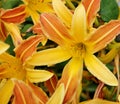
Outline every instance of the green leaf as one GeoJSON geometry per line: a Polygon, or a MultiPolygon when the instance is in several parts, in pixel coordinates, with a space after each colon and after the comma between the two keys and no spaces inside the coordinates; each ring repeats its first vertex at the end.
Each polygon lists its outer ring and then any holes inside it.
{"type": "Polygon", "coordinates": [[[102,19],[103,20],[107,22],[108,22],[113,19],[117,19],[119,14],[119,8],[117,3],[116,0],[101,0],[100,10],[99,13],[102,19]]]}
{"type": "Polygon", "coordinates": [[[5,9],[11,9],[17,6],[23,2],[20,0],[1,0],[0,4],[1,2],[1,7],[5,9]]]}
{"type": "Polygon", "coordinates": [[[9,44],[10,46],[10,48],[6,51],[12,55],[15,55],[14,51],[13,51],[15,47],[13,43],[12,39],[10,35],[9,34],[5,41],[5,43],[9,44]]]}

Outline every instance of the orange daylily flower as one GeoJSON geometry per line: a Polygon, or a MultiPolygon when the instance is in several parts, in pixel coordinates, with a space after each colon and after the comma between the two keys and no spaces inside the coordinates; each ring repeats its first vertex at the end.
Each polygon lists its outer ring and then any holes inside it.
{"type": "Polygon", "coordinates": [[[19,24],[23,22],[24,22],[24,21],[26,17],[25,6],[23,5],[21,5],[15,8],[6,10],[2,9],[0,9],[0,28],[1,26],[0,33],[0,39],[4,41],[8,35],[10,33],[12,37],[15,37],[12,39],[17,38],[19,42],[20,41],[22,40],[22,39],[19,32],[17,31],[19,30],[17,26],[14,24],[19,24]],[[16,27],[17,30],[15,30],[16,27]]]}
{"type": "Polygon", "coordinates": [[[59,46],[55,48],[52,48],[45,50],[37,52],[33,55],[31,60],[30,58],[27,62],[27,63],[31,65],[50,65],[62,62],[63,61],[70,59],[69,63],[65,66],[62,77],[60,81],[60,83],[64,83],[68,97],[74,95],[73,93],[69,95],[67,91],[76,92],[76,86],[77,86],[81,83],[83,66],[83,62],[84,62],[88,70],[96,77],[100,80],[109,85],[116,86],[118,85],[118,82],[116,78],[110,70],[93,54],[97,52],[103,48],[115,38],[115,37],[120,31],[119,32],[120,26],[120,22],[119,20],[115,20],[108,23],[102,26],[101,26],[90,34],[88,33],[87,29],[86,16],[86,12],[84,7],[81,3],[76,9],[73,16],[71,24],[71,31],[70,33],[66,27],[55,15],[47,13],[43,13],[40,18],[43,31],[49,39],[57,43],[59,46]],[[73,80],[76,75],[78,79],[73,80]],[[70,85],[70,84],[74,81],[74,84],[70,85]]]}

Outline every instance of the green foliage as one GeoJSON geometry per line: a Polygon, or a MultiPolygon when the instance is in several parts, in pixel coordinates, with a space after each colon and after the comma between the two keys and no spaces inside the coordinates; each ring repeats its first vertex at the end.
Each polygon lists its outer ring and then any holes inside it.
{"type": "Polygon", "coordinates": [[[15,47],[13,43],[12,39],[10,35],[9,34],[5,41],[5,43],[9,44],[10,46],[10,48],[6,51],[12,55],[15,55],[14,51],[13,51],[15,47]]]}
{"type": "Polygon", "coordinates": [[[102,19],[106,22],[107,22],[113,19],[117,19],[119,14],[119,8],[117,3],[116,0],[101,0],[101,4],[99,13],[102,19]]]}
{"type": "Polygon", "coordinates": [[[10,9],[15,7],[22,3],[22,1],[20,0],[1,0],[0,3],[0,7],[4,8],[5,9],[10,9]]]}

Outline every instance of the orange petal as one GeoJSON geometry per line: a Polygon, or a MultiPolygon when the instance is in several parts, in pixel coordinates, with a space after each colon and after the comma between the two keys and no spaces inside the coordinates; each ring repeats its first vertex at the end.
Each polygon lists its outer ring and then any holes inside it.
{"type": "Polygon", "coordinates": [[[94,51],[95,52],[96,52],[102,49],[103,48],[109,43],[113,40],[114,40],[114,39],[120,32],[120,21],[118,20],[112,20],[112,21],[98,28],[92,35],[88,40],[89,41],[94,43],[95,44],[94,51]]]}
{"type": "Polygon", "coordinates": [[[55,15],[46,13],[44,13],[40,16],[42,17],[40,18],[43,30],[43,33],[44,31],[46,36],[47,34],[47,37],[53,41],[54,41],[60,45],[64,45],[66,42],[66,40],[71,39],[72,39],[67,29],[63,24],[55,15]]]}
{"type": "Polygon", "coordinates": [[[23,62],[34,53],[32,52],[35,52],[36,48],[40,41],[41,43],[42,39],[38,34],[37,36],[33,36],[29,38],[22,43],[15,49],[16,57],[19,57],[22,61],[23,62]]]}
{"type": "Polygon", "coordinates": [[[57,75],[55,75],[55,72],[54,74],[49,80],[45,81],[45,85],[49,91],[51,95],[55,92],[56,87],[58,80],[57,75]]]}
{"type": "Polygon", "coordinates": [[[2,14],[1,18],[4,22],[15,23],[20,23],[24,21],[26,16],[25,10],[25,6],[23,5],[21,5],[13,9],[9,9],[7,10],[3,13],[2,14]]]}
{"type": "MultiPolygon", "coordinates": [[[[42,102],[42,104],[46,104],[47,101],[48,101],[48,97],[46,94],[40,87],[35,86],[34,84],[31,83],[29,81],[28,84],[32,89],[35,94],[38,98],[39,99],[39,102],[42,102]]],[[[41,104],[41,103],[40,104],[41,104]]]]}
{"type": "Polygon", "coordinates": [[[39,100],[38,99],[33,92],[29,86],[24,83],[24,82],[20,80],[16,80],[14,79],[15,86],[14,89],[14,96],[13,103],[11,104],[42,104],[44,103],[39,103],[39,100]]]}
{"type": "Polygon", "coordinates": [[[59,86],[60,83],[64,83],[65,87],[66,95],[65,93],[64,103],[66,103],[70,102],[74,99],[76,92],[77,90],[78,92],[78,87],[81,81],[82,77],[83,64],[83,60],[82,59],[77,57],[78,58],[72,58],[69,62],[65,67],[63,70],[62,77],[58,83],[59,86]]]}
{"type": "Polygon", "coordinates": [[[3,23],[4,22],[0,22],[0,29],[1,27],[0,32],[0,38],[2,41],[6,41],[5,40],[7,36],[7,32],[8,33],[3,23]]]}
{"type": "Polygon", "coordinates": [[[98,11],[99,11],[100,7],[100,0],[82,0],[82,2],[86,10],[87,16],[87,21],[88,27],[92,27],[93,23],[98,11]]]}

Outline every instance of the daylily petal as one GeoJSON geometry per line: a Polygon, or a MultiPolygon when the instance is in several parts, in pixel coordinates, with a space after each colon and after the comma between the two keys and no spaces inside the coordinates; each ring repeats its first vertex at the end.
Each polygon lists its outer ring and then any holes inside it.
{"type": "Polygon", "coordinates": [[[99,27],[92,35],[88,40],[89,41],[94,43],[95,44],[94,51],[95,52],[96,52],[102,49],[103,48],[109,43],[113,40],[114,40],[114,39],[120,32],[120,21],[118,20],[112,20],[112,21],[104,25],[99,27]]]}
{"type": "Polygon", "coordinates": [[[28,81],[29,88],[30,86],[32,90],[38,98],[40,103],[41,104],[46,104],[46,103],[48,100],[48,96],[46,94],[40,87],[36,86],[33,84],[29,82],[28,81]]]}
{"type": "Polygon", "coordinates": [[[7,37],[8,33],[3,23],[4,22],[0,22],[0,28],[1,26],[0,33],[0,39],[3,41],[5,41],[6,37],[7,37]]]}
{"type": "Polygon", "coordinates": [[[31,9],[34,7],[30,8],[31,7],[26,7],[26,11],[28,14],[29,15],[30,15],[32,19],[34,24],[37,24],[39,21],[40,17],[38,13],[31,9]]]}
{"type": "Polygon", "coordinates": [[[51,4],[43,2],[44,3],[37,3],[37,6],[35,5],[37,11],[42,12],[54,12],[51,4]]]}
{"type": "Polygon", "coordinates": [[[63,77],[59,80],[58,85],[61,83],[64,83],[65,87],[65,92],[66,92],[64,100],[64,103],[68,103],[69,101],[69,103],[74,99],[76,92],[77,90],[78,92],[78,87],[81,82],[82,78],[83,64],[83,59],[81,58],[77,58],[79,57],[75,58],[77,57],[73,58],[68,62],[68,63],[63,70],[62,76],[63,77]]]}
{"type": "Polygon", "coordinates": [[[82,2],[86,10],[87,16],[87,22],[88,28],[92,27],[94,21],[98,11],[99,11],[100,7],[100,0],[88,0],[90,1],[86,0],[82,0],[82,2]]]}
{"type": "Polygon", "coordinates": [[[53,7],[55,11],[55,12],[66,25],[66,26],[70,27],[71,26],[72,16],[73,15],[70,11],[64,4],[61,0],[52,0],[53,7]],[[64,11],[64,12],[63,13],[63,11],[64,11]]]}
{"type": "Polygon", "coordinates": [[[1,41],[0,42],[0,54],[1,54],[6,51],[9,47],[9,45],[1,41]]]}
{"type": "Polygon", "coordinates": [[[14,96],[13,103],[11,104],[40,104],[39,101],[39,100],[32,91],[31,88],[22,81],[20,80],[14,80],[15,85],[14,92],[14,96]]]}
{"type": "Polygon", "coordinates": [[[31,65],[50,65],[62,62],[69,59],[71,56],[68,52],[63,50],[59,47],[55,48],[53,48],[41,51],[38,52],[34,54],[33,55],[30,59],[27,60],[27,63],[31,65]]]}
{"type": "Polygon", "coordinates": [[[1,89],[0,87],[0,103],[3,104],[8,104],[9,101],[13,93],[14,85],[14,83],[10,80],[8,80],[2,87],[1,89]]]}
{"type": "Polygon", "coordinates": [[[60,84],[53,95],[52,95],[46,104],[62,104],[62,101],[63,103],[65,93],[64,84],[60,84]]]}
{"type": "Polygon", "coordinates": [[[119,49],[117,48],[113,48],[104,56],[99,57],[99,58],[102,62],[106,64],[107,63],[111,62],[115,57],[119,51],[119,49]]]}
{"type": "Polygon", "coordinates": [[[72,34],[77,41],[79,42],[83,41],[86,35],[87,26],[86,25],[86,15],[84,6],[80,3],[79,5],[75,10],[72,21],[71,30],[72,34]]]}
{"type": "Polygon", "coordinates": [[[43,28],[43,32],[44,32],[46,36],[47,34],[47,36],[50,40],[54,41],[60,45],[64,45],[67,41],[66,40],[72,39],[72,38],[69,33],[67,29],[63,24],[55,15],[46,13],[42,13],[44,14],[41,14],[41,19],[40,17],[42,28],[43,28]]]}
{"type": "Polygon", "coordinates": [[[6,10],[3,14],[2,12],[1,18],[4,22],[15,23],[20,23],[24,21],[26,16],[25,7],[24,5],[21,5],[15,8],[6,10]]]}
{"type": "Polygon", "coordinates": [[[35,53],[37,45],[41,42],[43,38],[38,35],[35,36],[32,36],[19,45],[16,49],[15,47],[16,58],[17,57],[23,62],[29,57],[33,54],[34,51],[35,53]]]}
{"type": "Polygon", "coordinates": [[[27,68],[26,67],[26,72],[27,70],[26,75],[27,79],[31,81],[32,82],[36,83],[45,81],[49,79],[53,76],[53,73],[50,72],[45,70],[34,70],[27,68]]]}
{"type": "Polygon", "coordinates": [[[55,92],[58,80],[57,76],[54,72],[54,74],[49,80],[45,81],[45,85],[48,90],[51,96],[54,92],[55,92]]]}
{"type": "Polygon", "coordinates": [[[17,46],[24,40],[22,39],[20,31],[16,24],[10,23],[4,23],[5,26],[7,30],[10,34],[13,40],[14,45],[17,46]]]}
{"type": "Polygon", "coordinates": [[[92,99],[94,100],[85,101],[78,104],[120,104],[119,102],[108,101],[106,100],[100,99],[96,98],[98,99],[92,99]]]}
{"type": "Polygon", "coordinates": [[[98,60],[95,56],[90,54],[86,54],[85,60],[85,64],[88,70],[96,77],[100,80],[109,85],[113,86],[117,86],[118,84],[118,82],[116,78],[112,72],[103,64],[102,65],[101,61],[98,60]]]}

